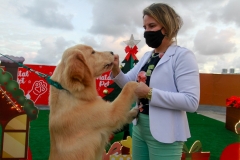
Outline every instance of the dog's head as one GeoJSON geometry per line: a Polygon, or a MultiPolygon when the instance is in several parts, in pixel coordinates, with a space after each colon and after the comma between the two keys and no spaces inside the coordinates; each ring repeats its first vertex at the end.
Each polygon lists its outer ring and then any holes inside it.
{"type": "Polygon", "coordinates": [[[63,54],[62,59],[58,66],[56,68],[52,77],[52,78],[60,83],[63,87],[71,92],[71,91],[78,92],[83,90],[84,89],[94,87],[95,90],[95,78],[108,71],[112,69],[114,58],[113,53],[109,51],[101,52],[94,50],[92,47],[84,45],[77,45],[67,49],[63,54]]]}

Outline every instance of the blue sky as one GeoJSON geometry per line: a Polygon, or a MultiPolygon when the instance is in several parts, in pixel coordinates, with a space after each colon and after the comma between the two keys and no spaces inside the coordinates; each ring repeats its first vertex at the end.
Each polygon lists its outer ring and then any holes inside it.
{"type": "MultiPolygon", "coordinates": [[[[126,45],[123,41],[129,40],[132,33],[136,40],[142,40],[138,44],[138,51],[137,56],[139,60],[145,52],[152,49],[146,45],[143,35],[144,30],[142,26],[142,10],[147,6],[155,2],[161,1],[143,0],[123,0],[119,1],[111,0],[27,0],[23,1],[9,0],[0,0],[0,53],[20,57],[25,57],[25,64],[33,64],[56,65],[59,61],[63,52],[66,48],[79,43],[89,45],[98,51],[110,50],[119,55],[122,61],[126,54],[124,50],[126,45]]],[[[177,41],[178,45],[185,47],[193,51],[196,56],[201,73],[221,73],[223,68],[229,69],[234,67],[236,72],[240,72],[240,1],[236,0],[163,0],[161,2],[166,3],[173,7],[176,11],[183,18],[184,24],[179,33],[177,41]]]]}

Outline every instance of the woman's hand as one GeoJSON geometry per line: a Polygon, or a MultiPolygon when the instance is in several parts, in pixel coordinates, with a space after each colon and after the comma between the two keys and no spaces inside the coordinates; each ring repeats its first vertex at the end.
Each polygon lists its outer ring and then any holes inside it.
{"type": "Polygon", "coordinates": [[[139,82],[139,84],[136,89],[135,91],[135,95],[136,94],[138,98],[146,98],[149,91],[150,91],[150,87],[148,87],[145,83],[141,82],[139,82]]]}
{"type": "Polygon", "coordinates": [[[114,59],[112,71],[112,75],[115,77],[119,74],[120,70],[119,65],[119,55],[115,54],[114,55],[114,59]]]}

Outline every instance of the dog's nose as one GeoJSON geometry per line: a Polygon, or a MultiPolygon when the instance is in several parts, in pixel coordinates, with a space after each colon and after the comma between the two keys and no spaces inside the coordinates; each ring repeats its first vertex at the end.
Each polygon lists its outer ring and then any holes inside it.
{"type": "Polygon", "coordinates": [[[114,55],[115,54],[111,51],[110,50],[110,54],[114,55]]]}

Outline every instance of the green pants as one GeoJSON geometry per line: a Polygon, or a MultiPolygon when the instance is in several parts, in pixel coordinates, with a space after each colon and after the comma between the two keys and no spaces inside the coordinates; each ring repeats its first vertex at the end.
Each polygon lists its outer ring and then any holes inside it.
{"type": "Polygon", "coordinates": [[[181,160],[182,150],[184,142],[164,143],[162,143],[153,138],[151,132],[150,134],[149,121],[149,116],[144,114],[139,113],[138,121],[137,125],[133,125],[132,142],[132,156],[133,160],[181,160]]]}

